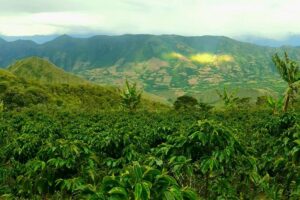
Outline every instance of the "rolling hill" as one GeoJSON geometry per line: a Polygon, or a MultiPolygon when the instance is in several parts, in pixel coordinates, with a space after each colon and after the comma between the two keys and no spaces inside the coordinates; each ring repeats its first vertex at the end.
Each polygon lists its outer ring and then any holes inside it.
{"type": "Polygon", "coordinates": [[[267,93],[281,93],[286,86],[280,79],[270,58],[274,53],[286,50],[294,60],[300,60],[300,48],[288,47],[275,48],[267,47],[241,42],[222,36],[211,36],[187,37],[172,35],[133,35],[111,36],[96,36],[89,38],[74,38],[64,35],[42,45],[30,41],[0,42],[0,66],[6,66],[17,59],[32,56],[39,56],[47,59],[65,70],[76,74],[90,81],[107,85],[122,85],[125,78],[139,83],[148,92],[174,100],[175,97],[186,93],[195,95],[206,101],[216,101],[215,89],[225,87],[240,88],[239,95],[255,97],[267,93]]]}
{"type": "MultiPolygon", "coordinates": [[[[107,86],[101,86],[89,82],[83,79],[69,73],[57,67],[52,63],[44,59],[36,57],[29,57],[31,58],[22,59],[17,61],[6,69],[0,69],[0,101],[3,101],[6,108],[10,109],[35,106],[38,105],[46,106],[48,108],[57,106],[62,109],[77,109],[100,110],[119,110],[121,103],[120,89],[115,87],[107,86]]],[[[155,96],[145,93],[142,98],[140,109],[151,111],[158,109],[168,109],[170,106],[160,103],[164,101],[155,96]]]]}

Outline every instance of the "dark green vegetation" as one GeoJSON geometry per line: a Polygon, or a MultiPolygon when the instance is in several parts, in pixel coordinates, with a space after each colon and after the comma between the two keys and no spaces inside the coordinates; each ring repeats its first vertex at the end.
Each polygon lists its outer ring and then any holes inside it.
{"type": "Polygon", "coordinates": [[[240,88],[238,95],[244,97],[249,95],[255,98],[260,95],[281,94],[286,86],[277,73],[271,59],[272,55],[278,51],[286,50],[293,59],[300,60],[300,48],[285,47],[279,48],[264,47],[236,41],[226,37],[205,36],[199,37],[187,37],[172,35],[164,35],[160,36],[150,35],[97,36],[85,39],[73,38],[65,35],[41,45],[28,41],[22,41],[10,42],[0,41],[0,66],[5,67],[17,59],[32,56],[38,56],[49,59],[53,63],[67,71],[75,73],[88,80],[103,84],[120,85],[124,83],[125,77],[142,85],[145,91],[173,100],[185,93],[199,97],[208,102],[215,102],[219,99],[215,92],[216,87],[240,88]]]}
{"type": "MultiPolygon", "coordinates": [[[[135,84],[128,83],[123,91],[113,88],[97,86],[82,80],[81,84],[64,82],[65,77],[75,80],[79,79],[60,70],[46,60],[35,58],[18,61],[7,70],[0,70],[0,199],[58,199],[153,200],[236,199],[286,199],[299,200],[300,194],[300,106],[295,92],[290,100],[287,109],[281,109],[282,101],[273,97],[261,96],[254,105],[248,98],[238,97],[227,88],[218,92],[223,106],[215,108],[191,96],[178,97],[173,108],[143,98],[140,91],[135,84]],[[31,67],[35,73],[29,74],[31,67]]],[[[281,63],[293,63],[280,69],[295,69],[290,71],[297,72],[298,66],[294,63],[283,59],[278,56],[277,61],[281,63]]]]}
{"type": "Polygon", "coordinates": [[[179,97],[178,97],[174,103],[174,109],[178,110],[182,109],[184,110],[189,109],[193,109],[197,107],[198,106],[198,102],[196,98],[190,96],[184,95],[179,97]]]}

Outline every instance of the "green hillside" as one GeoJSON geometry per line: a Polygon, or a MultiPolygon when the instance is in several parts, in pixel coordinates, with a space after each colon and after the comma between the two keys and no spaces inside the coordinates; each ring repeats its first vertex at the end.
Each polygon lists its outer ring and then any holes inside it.
{"type": "MultiPolygon", "coordinates": [[[[17,61],[6,70],[0,69],[0,101],[3,101],[6,109],[12,110],[16,108],[23,108],[35,106],[55,106],[62,109],[68,109],[117,110],[121,110],[121,102],[120,89],[115,87],[107,86],[100,86],[89,82],[63,71],[46,60],[35,57],[17,61]]],[[[140,105],[139,109],[150,110],[155,110],[161,108],[168,108],[168,106],[162,104],[160,99],[153,97],[149,97],[145,94],[140,105]]]]}

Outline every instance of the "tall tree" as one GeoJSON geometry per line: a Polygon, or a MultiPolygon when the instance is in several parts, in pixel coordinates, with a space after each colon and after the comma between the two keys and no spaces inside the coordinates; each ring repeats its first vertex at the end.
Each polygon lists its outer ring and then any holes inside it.
{"type": "Polygon", "coordinates": [[[289,59],[289,57],[287,53],[285,51],[284,58],[280,58],[280,56],[276,53],[272,58],[273,61],[279,73],[283,80],[287,82],[288,86],[287,91],[286,89],[283,107],[283,111],[286,112],[288,109],[290,101],[291,101],[295,98],[295,94],[298,92],[298,88],[300,84],[300,80],[299,67],[295,61],[289,59]]]}

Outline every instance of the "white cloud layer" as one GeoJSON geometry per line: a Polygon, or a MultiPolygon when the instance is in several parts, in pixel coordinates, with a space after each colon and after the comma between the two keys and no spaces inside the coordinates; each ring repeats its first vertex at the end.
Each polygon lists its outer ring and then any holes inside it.
{"type": "Polygon", "coordinates": [[[69,34],[99,34],[103,33],[116,34],[130,33],[135,34],[140,33],[194,35],[225,35],[229,36],[250,35],[254,35],[275,38],[283,37],[289,34],[300,34],[300,0],[189,0],[25,0],[0,0],[0,34],[17,36],[22,35],[69,34]]]}

